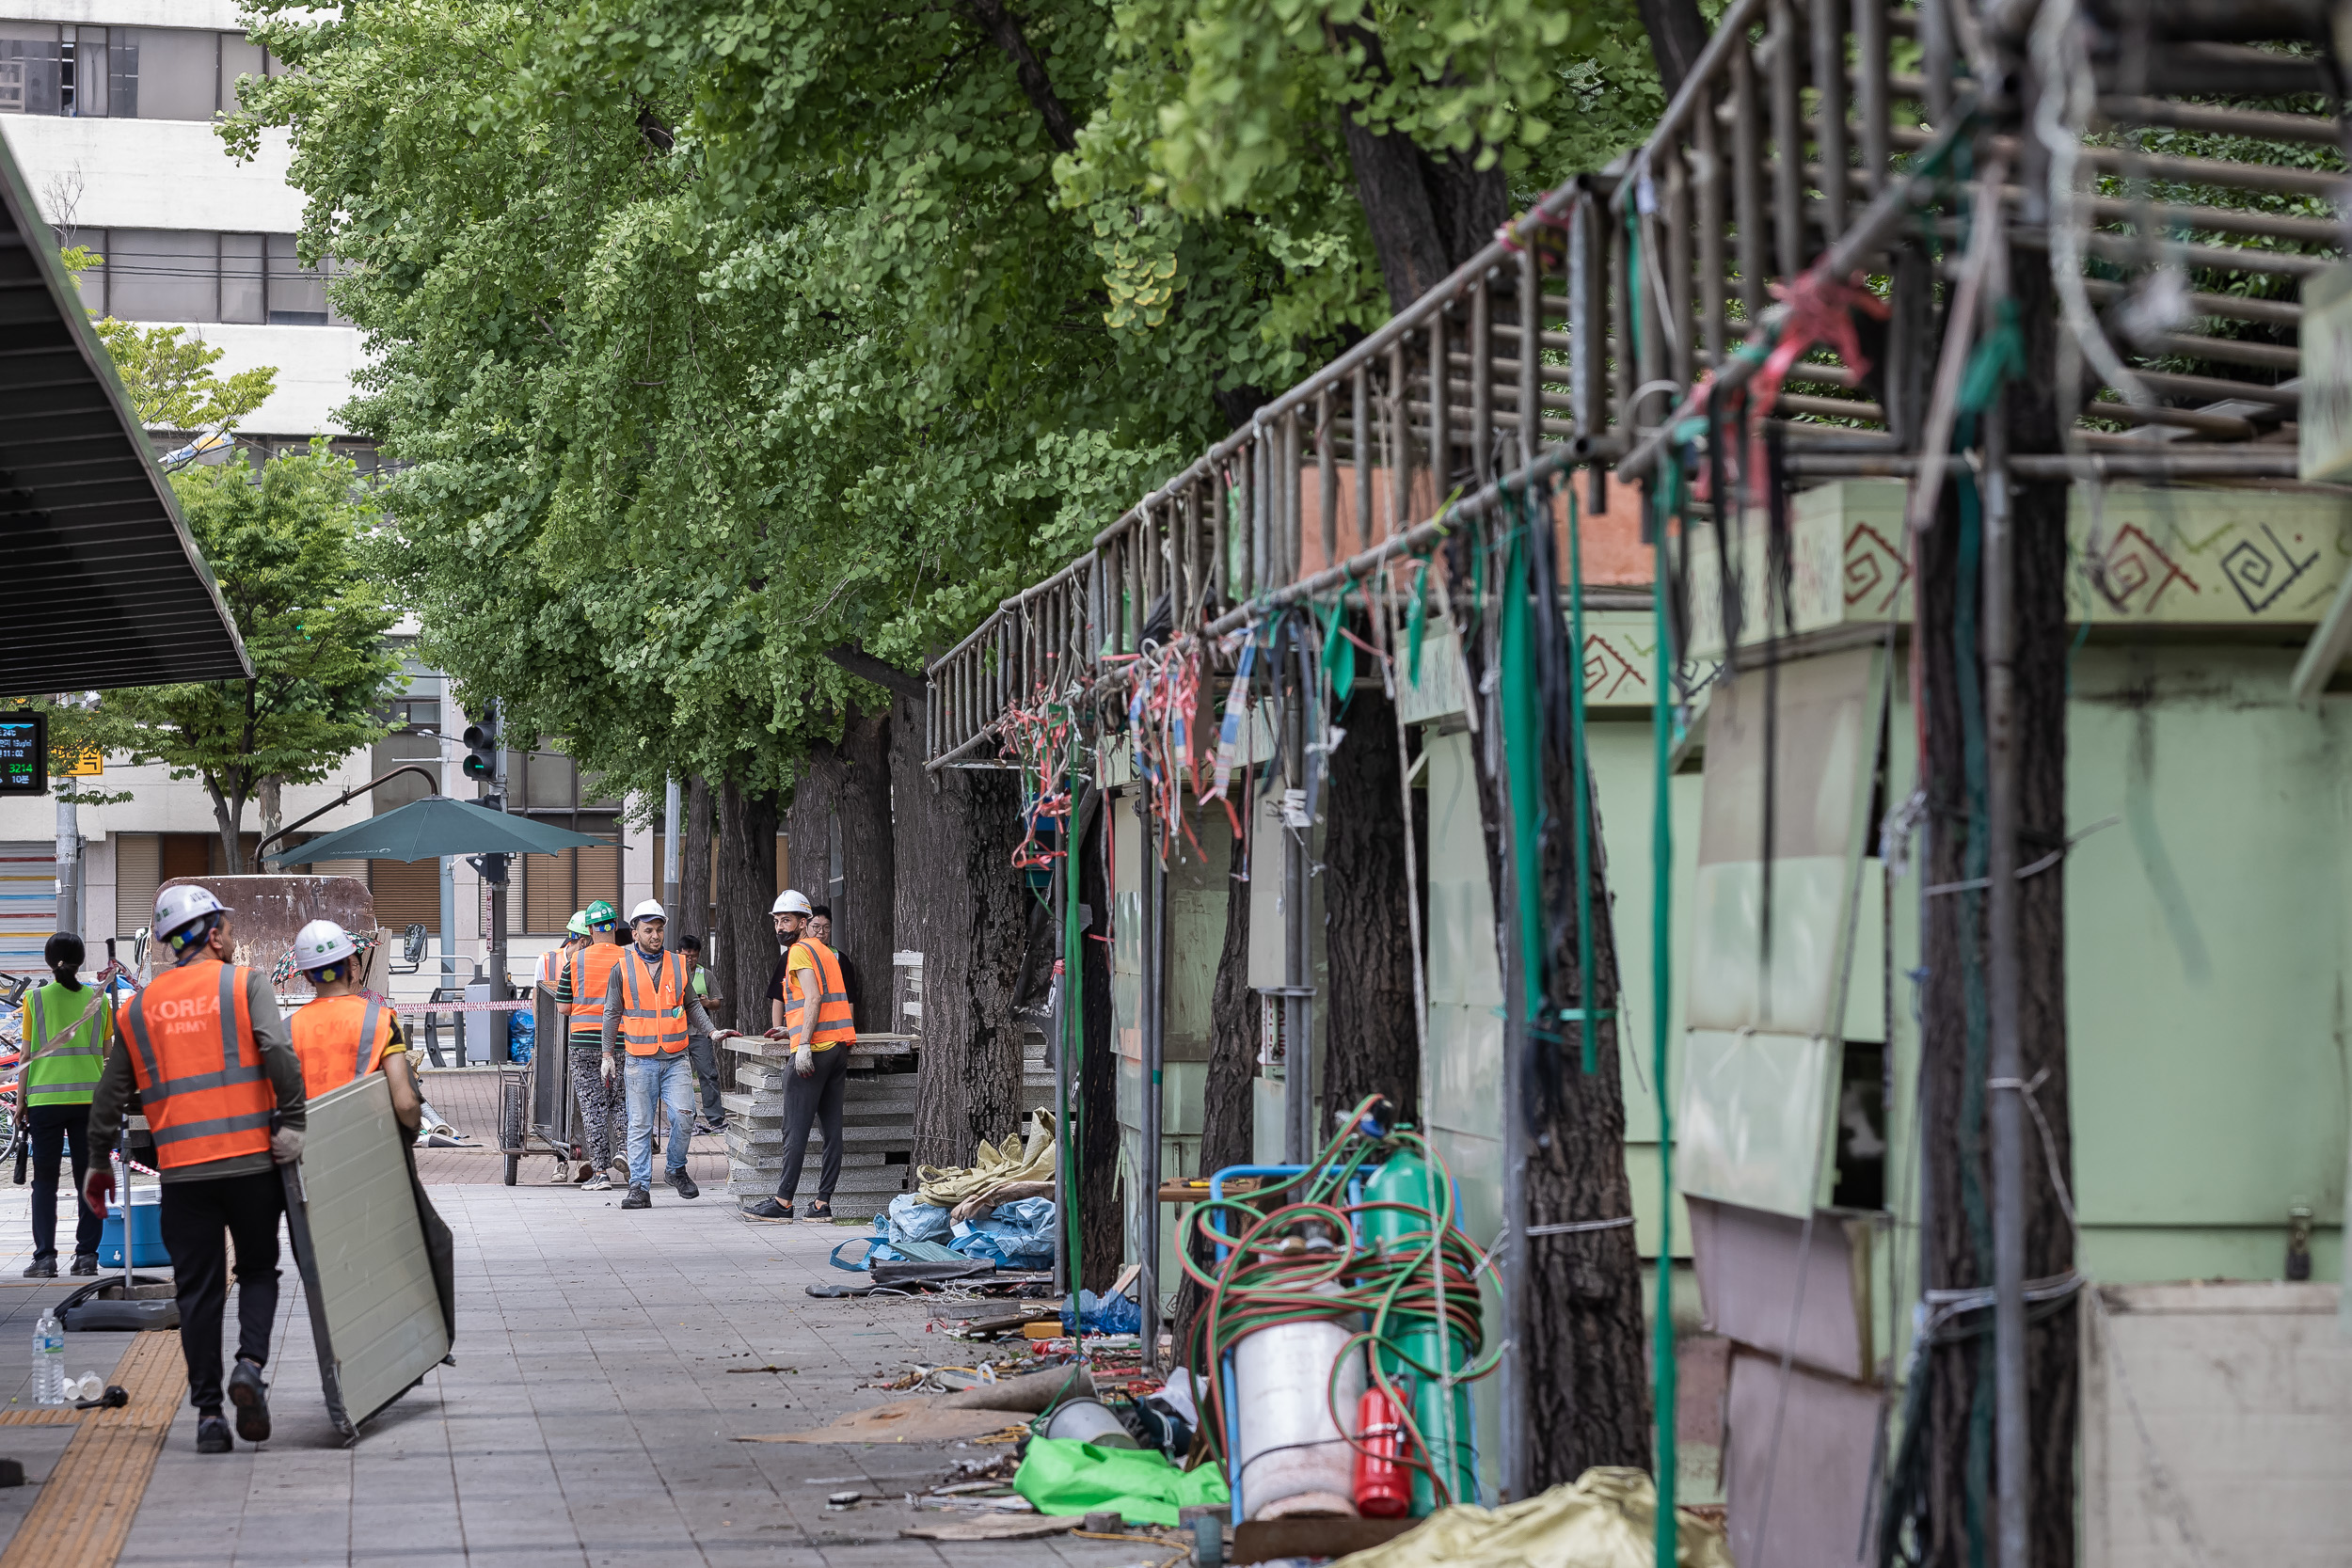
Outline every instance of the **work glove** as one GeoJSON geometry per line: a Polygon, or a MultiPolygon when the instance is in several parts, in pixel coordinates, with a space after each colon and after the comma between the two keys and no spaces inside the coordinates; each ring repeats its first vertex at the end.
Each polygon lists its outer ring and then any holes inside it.
{"type": "Polygon", "coordinates": [[[274,1162],[278,1164],[288,1164],[299,1160],[303,1149],[304,1134],[301,1129],[281,1127],[271,1133],[270,1151],[274,1162]]]}
{"type": "Polygon", "coordinates": [[[617,1071],[617,1065],[612,1055],[608,1053],[601,1055],[600,1066],[601,1078],[609,1085],[617,1071]]]}
{"type": "Polygon", "coordinates": [[[115,1180],[109,1165],[94,1164],[88,1171],[84,1182],[82,1194],[83,1200],[93,1212],[103,1213],[108,1209],[115,1191],[115,1180]]]}
{"type": "Polygon", "coordinates": [[[795,1049],[793,1055],[794,1069],[797,1075],[803,1078],[812,1076],[815,1070],[812,1048],[806,1044],[803,1044],[795,1049]]]}

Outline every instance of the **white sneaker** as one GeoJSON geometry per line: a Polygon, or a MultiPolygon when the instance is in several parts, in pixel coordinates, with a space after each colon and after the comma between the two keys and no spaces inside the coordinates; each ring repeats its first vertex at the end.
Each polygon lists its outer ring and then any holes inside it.
{"type": "Polygon", "coordinates": [[[598,1172],[587,1181],[579,1184],[578,1190],[584,1192],[597,1192],[613,1190],[615,1184],[610,1176],[603,1172],[598,1172]]]}

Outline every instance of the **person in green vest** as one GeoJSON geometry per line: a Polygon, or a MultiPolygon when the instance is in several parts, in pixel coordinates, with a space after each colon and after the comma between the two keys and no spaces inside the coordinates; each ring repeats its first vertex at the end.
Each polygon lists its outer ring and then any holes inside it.
{"type": "Polygon", "coordinates": [[[107,991],[83,983],[78,974],[86,946],[76,934],[59,932],[48,938],[42,958],[56,978],[28,992],[23,1007],[23,1037],[26,1053],[22,1101],[31,1145],[33,1261],[23,1271],[25,1278],[56,1277],[56,1208],[60,1154],[70,1151],[77,1206],[76,1250],[69,1271],[75,1275],[96,1275],[103,1217],[81,1196],[87,1166],[87,1118],[113,1029],[113,1006],[107,991]]]}

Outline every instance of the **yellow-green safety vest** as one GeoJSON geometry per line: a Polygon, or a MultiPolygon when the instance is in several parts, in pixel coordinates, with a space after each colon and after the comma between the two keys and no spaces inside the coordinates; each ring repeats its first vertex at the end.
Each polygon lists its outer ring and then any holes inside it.
{"type": "Polygon", "coordinates": [[[27,1056],[24,1076],[24,1105],[86,1104],[91,1101],[102,1073],[105,1050],[114,1026],[111,998],[93,986],[72,990],[54,981],[28,993],[23,1008],[24,1037],[27,1056]]]}

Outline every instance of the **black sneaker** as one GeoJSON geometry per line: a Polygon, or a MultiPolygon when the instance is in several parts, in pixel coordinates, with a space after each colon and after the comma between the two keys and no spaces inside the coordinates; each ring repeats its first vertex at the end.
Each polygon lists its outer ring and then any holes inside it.
{"type": "Polygon", "coordinates": [[[197,1446],[199,1453],[213,1454],[231,1452],[234,1447],[228,1423],[217,1414],[200,1417],[198,1429],[197,1446]]]}
{"type": "Polygon", "coordinates": [[[229,1379],[226,1391],[231,1403],[236,1409],[236,1430],[239,1436],[253,1444],[266,1441],[272,1433],[266,1397],[267,1390],[259,1367],[240,1356],[229,1379]]]}
{"type": "Polygon", "coordinates": [[[791,1222],[795,1217],[791,1204],[771,1197],[761,1199],[755,1203],[742,1205],[739,1210],[740,1217],[750,1221],[775,1223],[791,1222]]]}
{"type": "Polygon", "coordinates": [[[24,1269],[23,1277],[30,1279],[57,1278],[58,1270],[56,1259],[53,1255],[46,1257],[38,1257],[24,1269]]]}
{"type": "Polygon", "coordinates": [[[668,1182],[682,1199],[693,1199],[699,1196],[699,1187],[684,1168],[669,1173],[668,1182]]]}
{"type": "Polygon", "coordinates": [[[647,1188],[631,1186],[627,1192],[619,1206],[622,1210],[639,1210],[650,1208],[653,1204],[647,1188]]]}
{"type": "Polygon", "coordinates": [[[72,1259],[69,1271],[72,1275],[95,1275],[98,1272],[98,1259],[94,1253],[78,1253],[72,1259]]]}

